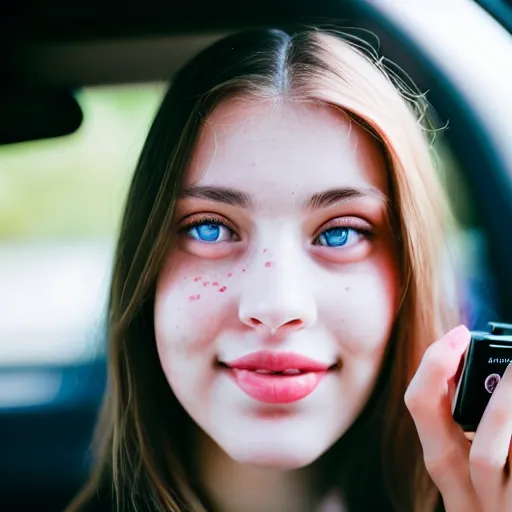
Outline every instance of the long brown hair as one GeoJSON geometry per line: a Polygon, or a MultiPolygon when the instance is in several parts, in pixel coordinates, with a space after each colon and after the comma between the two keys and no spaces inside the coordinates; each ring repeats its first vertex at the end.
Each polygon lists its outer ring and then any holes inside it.
{"type": "Polygon", "coordinates": [[[191,454],[193,424],[172,393],[161,369],[155,345],[153,310],[156,279],[168,251],[176,201],[201,128],[213,109],[226,99],[236,97],[277,101],[285,96],[308,102],[320,102],[344,111],[374,135],[387,160],[400,254],[403,288],[401,304],[378,383],[368,405],[346,435],[324,456],[325,482],[338,483],[350,511],[369,510],[372,503],[381,510],[432,512],[439,496],[425,470],[416,431],[402,397],[426,347],[459,321],[457,310],[446,298],[447,271],[444,265],[446,222],[450,217],[433,165],[427,120],[428,102],[400,77],[377,55],[356,38],[309,28],[289,34],[281,30],[261,29],[228,36],[199,54],[175,76],[150,129],[131,184],[117,246],[108,313],[109,341],[109,383],[98,431],[98,460],[91,477],[68,511],[83,511],[96,495],[110,496],[116,511],[204,511],[206,506],[194,481],[191,454]]]}

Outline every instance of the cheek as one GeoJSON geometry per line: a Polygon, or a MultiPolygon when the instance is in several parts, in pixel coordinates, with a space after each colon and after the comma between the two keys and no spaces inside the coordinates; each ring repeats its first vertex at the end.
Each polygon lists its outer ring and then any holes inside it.
{"type": "Polygon", "coordinates": [[[336,296],[330,303],[336,303],[338,307],[329,309],[330,318],[329,323],[339,344],[340,355],[343,362],[340,385],[341,394],[350,397],[345,405],[345,413],[353,419],[360,413],[370,396],[376,382],[397,313],[397,302],[399,290],[399,279],[394,260],[386,255],[382,255],[353,271],[339,277],[336,296]]]}
{"type": "Polygon", "coordinates": [[[360,361],[371,363],[376,366],[380,363],[381,357],[386,347],[397,314],[399,287],[399,277],[396,264],[391,254],[383,253],[341,277],[337,290],[336,309],[330,308],[332,323],[337,326],[337,339],[341,340],[342,350],[360,361]]]}
{"type": "Polygon", "coordinates": [[[228,314],[230,293],[235,283],[231,281],[230,272],[215,275],[204,272],[199,272],[194,269],[180,270],[178,262],[173,265],[168,264],[167,269],[162,272],[158,282],[155,300],[154,317],[155,334],[158,353],[161,365],[171,387],[179,400],[187,407],[187,403],[204,399],[213,382],[216,347],[214,342],[222,328],[225,327],[228,314]]]}
{"type": "Polygon", "coordinates": [[[155,332],[158,342],[177,354],[182,354],[192,355],[197,351],[203,350],[216,330],[219,317],[222,317],[223,302],[206,293],[196,293],[192,286],[175,289],[159,290],[156,297],[154,317],[155,325],[155,332]]]}
{"type": "MultiPolygon", "coordinates": [[[[154,319],[156,344],[161,366],[172,390],[178,399],[191,415],[195,412],[189,409],[199,400],[204,400],[204,393],[208,388],[213,373],[208,341],[204,335],[206,321],[202,319],[206,316],[197,311],[198,305],[187,298],[191,291],[184,289],[160,290],[156,295],[154,319]]],[[[197,303],[202,304],[199,299],[197,303]]]]}
{"type": "Polygon", "coordinates": [[[189,354],[202,349],[214,336],[222,324],[233,288],[233,274],[229,272],[209,272],[203,268],[196,268],[185,263],[187,259],[178,253],[168,261],[158,280],[155,304],[155,330],[160,341],[179,353],[184,351],[189,354]]]}

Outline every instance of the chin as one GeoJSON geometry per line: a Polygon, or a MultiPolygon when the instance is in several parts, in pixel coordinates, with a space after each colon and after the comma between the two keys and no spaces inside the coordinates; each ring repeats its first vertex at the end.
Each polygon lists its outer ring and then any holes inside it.
{"type": "Polygon", "coordinates": [[[220,446],[234,461],[240,464],[269,469],[288,470],[295,470],[308,466],[316,461],[328,448],[328,446],[322,448],[316,444],[306,442],[298,443],[280,440],[260,440],[252,439],[251,441],[247,440],[240,440],[240,443],[231,443],[227,446],[220,446]]]}
{"type": "Polygon", "coordinates": [[[282,470],[295,470],[311,465],[329,450],[343,434],[344,428],[342,419],[314,413],[306,414],[290,413],[278,415],[263,415],[260,411],[256,414],[251,411],[251,414],[230,415],[226,413],[216,415],[205,430],[208,435],[221,450],[231,459],[240,464],[263,468],[282,470]]]}

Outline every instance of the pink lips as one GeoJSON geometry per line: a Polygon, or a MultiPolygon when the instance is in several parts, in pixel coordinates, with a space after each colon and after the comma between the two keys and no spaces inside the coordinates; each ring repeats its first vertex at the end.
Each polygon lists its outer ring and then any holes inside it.
{"type": "Polygon", "coordinates": [[[295,402],[304,398],[313,392],[331,366],[294,353],[282,353],[266,351],[259,351],[230,362],[224,363],[230,370],[235,382],[243,392],[254,399],[266,403],[283,404],[295,402]]]}

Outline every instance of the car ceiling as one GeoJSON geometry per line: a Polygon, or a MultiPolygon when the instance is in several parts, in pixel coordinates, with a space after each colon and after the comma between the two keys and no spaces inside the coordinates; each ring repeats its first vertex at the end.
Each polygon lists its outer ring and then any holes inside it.
{"type": "Polygon", "coordinates": [[[242,3],[224,0],[219,2],[186,2],[177,9],[169,3],[158,3],[152,0],[144,3],[128,3],[121,6],[111,3],[88,2],[85,8],[67,7],[45,3],[43,8],[33,7],[14,16],[9,29],[12,47],[8,70],[12,83],[24,83],[73,86],[168,79],[191,56],[212,41],[231,31],[263,25],[283,25],[299,21],[313,23],[322,22],[322,13],[329,12],[336,6],[337,18],[357,24],[361,14],[354,6],[358,3],[353,1],[337,2],[322,0],[314,2],[284,0],[280,2],[260,1],[251,9],[242,3]]]}
{"type": "MultiPolygon", "coordinates": [[[[228,0],[184,2],[179,4],[154,0],[121,2],[94,0],[83,2],[48,1],[40,3],[24,0],[12,4],[0,22],[1,40],[6,48],[3,75],[9,79],[3,85],[38,84],[76,86],[131,81],[167,79],[192,55],[213,40],[230,31],[263,25],[287,25],[296,22],[315,24],[324,22],[366,27],[369,18],[375,18],[376,9],[371,5],[379,3],[372,0],[283,0],[279,1],[263,0],[250,4],[228,0]]],[[[477,0],[503,23],[512,23],[512,0],[477,0]]]]}

